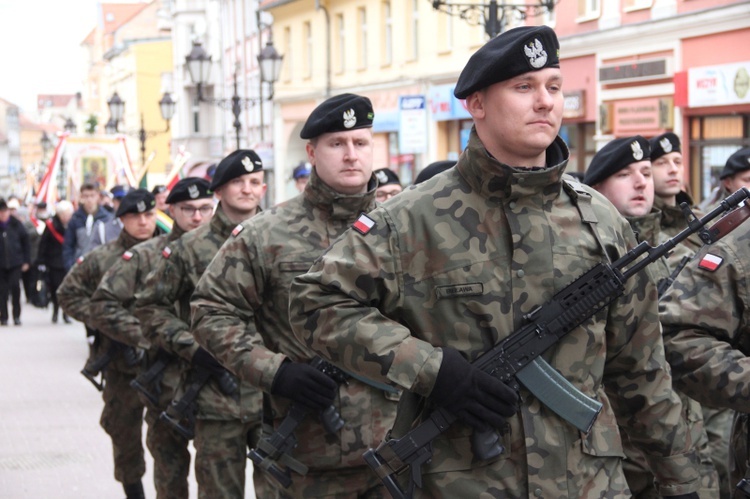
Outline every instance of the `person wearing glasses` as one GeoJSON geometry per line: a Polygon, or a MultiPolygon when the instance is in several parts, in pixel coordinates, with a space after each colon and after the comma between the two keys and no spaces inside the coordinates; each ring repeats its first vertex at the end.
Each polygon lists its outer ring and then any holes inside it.
{"type": "Polygon", "coordinates": [[[376,199],[377,203],[382,203],[403,191],[403,187],[397,174],[389,168],[385,168],[383,169],[375,170],[373,173],[378,181],[378,186],[376,190],[376,199]]]}
{"type": "Polygon", "coordinates": [[[185,362],[165,351],[145,337],[139,322],[133,312],[135,301],[134,292],[143,286],[148,274],[166,246],[184,234],[197,228],[210,220],[213,208],[213,194],[206,179],[189,177],[180,180],[171,191],[165,202],[170,206],[174,222],[171,232],[148,240],[135,246],[126,252],[106,272],[92,298],[91,315],[97,328],[109,337],[125,345],[146,350],[146,363],[141,365],[141,371],[145,371],[158,361],[166,364],[160,379],[145,388],[155,395],[155,403],[144,395],[140,397],[146,408],[145,419],[148,427],[146,442],[154,460],[153,478],[158,498],[187,497],[190,460],[188,441],[158,418],[176,395],[182,371],[187,367],[185,362]]]}

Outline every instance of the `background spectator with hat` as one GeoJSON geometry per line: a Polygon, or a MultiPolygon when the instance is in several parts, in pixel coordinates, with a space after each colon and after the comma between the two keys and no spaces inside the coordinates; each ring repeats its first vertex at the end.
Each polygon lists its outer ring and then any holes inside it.
{"type": "Polygon", "coordinates": [[[457,161],[449,160],[441,160],[429,164],[423,169],[419,172],[414,182],[414,186],[425,181],[442,172],[447,170],[455,165],[457,161]]]}
{"type": "Polygon", "coordinates": [[[30,268],[31,252],[28,234],[26,229],[18,219],[11,215],[11,210],[5,200],[0,199],[0,325],[8,325],[9,316],[8,311],[8,297],[11,296],[13,320],[15,325],[21,325],[21,310],[20,285],[21,273],[26,271],[30,268]]]}
{"type": "Polygon", "coordinates": [[[707,212],[714,208],[725,198],[742,187],[750,188],[750,148],[741,148],[732,154],[727,160],[725,165],[719,174],[720,184],[714,194],[702,202],[699,206],[702,211],[707,212]]]}
{"type": "Polygon", "coordinates": [[[157,185],[152,188],[152,193],[156,200],[156,205],[157,209],[168,214],[169,210],[167,199],[169,192],[168,188],[164,185],[157,185]]]}
{"type": "Polygon", "coordinates": [[[292,174],[292,178],[294,181],[296,188],[300,193],[304,191],[305,187],[308,183],[311,172],[311,166],[309,162],[303,161],[294,168],[292,174]]]}

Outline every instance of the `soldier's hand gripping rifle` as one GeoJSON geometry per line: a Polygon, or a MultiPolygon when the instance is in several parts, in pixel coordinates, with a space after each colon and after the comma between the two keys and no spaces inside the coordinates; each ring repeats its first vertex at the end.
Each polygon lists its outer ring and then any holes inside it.
{"type": "MultiPolygon", "coordinates": [[[[303,476],[307,473],[307,467],[292,457],[291,452],[297,445],[297,440],[293,432],[300,425],[310,411],[297,402],[290,404],[289,411],[275,432],[262,438],[259,442],[257,448],[251,449],[248,456],[256,466],[265,470],[283,487],[287,488],[292,484],[291,470],[303,476]]],[[[338,432],[345,423],[333,405],[320,412],[320,419],[325,431],[332,435],[338,432]]],[[[319,357],[316,357],[309,362],[311,366],[327,375],[339,383],[345,382],[348,377],[344,372],[319,357]]],[[[273,429],[271,416],[264,414],[264,427],[270,426],[269,432],[273,429]]],[[[270,411],[271,407],[266,395],[264,395],[264,412],[270,411]]]]}
{"type": "Polygon", "coordinates": [[[158,399],[161,394],[161,389],[160,384],[162,376],[165,370],[174,357],[164,350],[159,349],[155,359],[149,369],[139,375],[130,382],[130,386],[142,393],[149,401],[152,405],[158,407],[159,403],[158,399]],[[154,392],[149,391],[149,386],[153,386],[154,392]]]}
{"type": "MultiPolygon", "coordinates": [[[[702,230],[707,223],[747,199],[750,193],[745,187],[723,200],[721,205],[700,219],[696,218],[685,204],[682,211],[689,214],[688,227],[669,240],[653,248],[644,241],[613,263],[599,263],[552,297],[550,301],[534,309],[524,316],[526,324],[477,358],[472,364],[518,390],[519,382],[551,410],[583,432],[589,431],[602,407],[601,402],[586,396],[540,357],[549,348],[574,329],[624,294],[626,280],[666,254],[690,235],[698,231],[705,243],[711,240],[710,230],[702,230]]],[[[414,487],[422,487],[421,466],[429,461],[432,455],[431,442],[448,428],[458,417],[443,408],[437,408],[424,421],[401,437],[386,440],[376,449],[368,449],[363,458],[381,479],[389,492],[396,499],[413,497],[414,487]],[[403,491],[395,476],[405,472],[411,467],[408,489],[403,491]]],[[[487,460],[501,454],[504,450],[496,433],[491,432],[473,432],[472,449],[476,459],[487,460]]]]}
{"type": "MultiPolygon", "coordinates": [[[[123,354],[126,364],[130,367],[135,366],[142,358],[143,352],[138,349],[123,344],[114,340],[110,340],[110,345],[104,353],[98,356],[89,358],[80,373],[94,385],[98,391],[103,391],[104,383],[103,371],[118,354],[123,354]]],[[[98,336],[103,334],[97,332],[98,336]]]]}
{"type": "Polygon", "coordinates": [[[194,364],[189,374],[191,380],[181,399],[173,400],[167,409],[160,414],[160,419],[171,426],[186,439],[190,440],[194,438],[194,428],[196,408],[196,401],[201,390],[213,377],[216,381],[221,392],[229,396],[234,396],[239,390],[237,381],[231,373],[223,368],[217,370],[194,364]]]}

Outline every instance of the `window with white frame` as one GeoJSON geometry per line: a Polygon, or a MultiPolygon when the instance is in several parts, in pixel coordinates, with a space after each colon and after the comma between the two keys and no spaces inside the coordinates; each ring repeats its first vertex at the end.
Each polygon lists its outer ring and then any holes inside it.
{"type": "Polygon", "coordinates": [[[383,58],[382,63],[384,65],[390,65],[392,61],[393,33],[391,4],[390,0],[387,0],[382,3],[383,26],[382,49],[382,54],[383,58]]]}
{"type": "Polygon", "coordinates": [[[368,64],[367,57],[368,48],[367,45],[368,36],[367,27],[367,16],[366,7],[359,7],[357,11],[359,26],[359,58],[358,65],[359,69],[366,69],[368,64]]]}

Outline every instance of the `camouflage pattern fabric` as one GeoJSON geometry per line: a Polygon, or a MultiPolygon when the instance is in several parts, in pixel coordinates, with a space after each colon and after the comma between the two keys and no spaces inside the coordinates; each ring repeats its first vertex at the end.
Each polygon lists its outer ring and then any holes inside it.
{"type": "MultiPolygon", "coordinates": [[[[603,251],[567,193],[562,193],[561,178],[570,153],[559,137],[547,150],[548,168],[527,170],[508,167],[490,157],[474,132],[456,167],[396,196],[368,214],[375,225],[369,230],[348,230],[306,274],[295,279],[291,289],[290,320],[296,336],[310,348],[345,369],[426,397],[431,394],[442,359],[441,345],[450,345],[472,360],[523,324],[523,316],[603,259],[603,251]]],[[[679,399],[674,392],[664,356],[655,285],[642,272],[626,283],[625,295],[558,342],[543,357],[582,392],[603,402],[603,408],[589,434],[581,434],[522,388],[520,410],[502,436],[506,451],[492,462],[474,462],[470,446],[470,427],[459,422],[434,441],[432,461],[424,467],[424,497],[619,497],[630,494],[622,469],[623,452],[621,430],[642,451],[657,477],[659,494],[674,495],[694,491],[698,486],[697,458],[691,449],[679,399]]],[[[609,254],[622,255],[636,243],[629,225],[601,195],[584,187],[590,194],[598,234],[609,254]]]]}
{"type": "MultiPolygon", "coordinates": [[[[693,212],[698,218],[705,214],[693,206],[692,200],[686,193],[682,192],[676,196],[677,205],[673,206],[665,204],[661,198],[655,195],[654,208],[661,210],[660,228],[658,244],[668,239],[675,236],[688,226],[687,222],[679,205],[682,202],[686,202],[692,208],[693,212]]],[[[691,257],[702,248],[703,243],[698,234],[694,233],[680,244],[676,246],[672,252],[668,255],[667,259],[671,269],[675,268],[685,256],[691,257]]]]}
{"type": "MultiPolygon", "coordinates": [[[[133,314],[135,300],[134,291],[143,287],[145,278],[166,245],[185,233],[176,224],[171,232],[145,241],[129,249],[106,272],[92,298],[91,312],[95,327],[105,335],[117,341],[138,348],[149,348],[150,344],[143,336],[139,321],[133,314]]],[[[146,407],[147,445],[154,459],[154,483],[158,499],[186,497],[188,492],[188,477],[190,465],[188,442],[166,424],[159,420],[159,414],[167,408],[175,396],[182,370],[179,362],[176,358],[162,373],[156,387],[152,386],[146,388],[158,395],[158,403],[155,407],[140,392],[136,392],[146,407]]],[[[151,348],[147,355],[148,365],[141,368],[143,372],[157,358],[158,348],[151,348]]]]}
{"type": "MultiPolygon", "coordinates": [[[[317,257],[365,211],[373,208],[376,182],[373,178],[366,194],[344,195],[331,190],[313,171],[305,191],[296,197],[244,222],[234,230],[199,281],[192,299],[193,333],[200,344],[243,380],[270,393],[273,380],[282,361],[288,357],[296,362],[307,362],[316,355],[294,337],[288,319],[289,286],[293,278],[307,271],[317,257]]],[[[317,418],[310,416],[294,431],[299,443],[292,456],[309,467],[319,479],[318,485],[294,473],[291,487],[283,491],[282,497],[327,497],[346,492],[354,497],[380,485],[372,477],[362,458],[367,448],[378,444],[391,426],[395,415],[397,395],[390,395],[354,379],[340,385],[337,409],[347,424],[335,435],[326,434],[317,418]],[[350,482],[338,482],[336,478],[345,470],[352,476],[350,482]],[[351,489],[359,483],[364,489],[351,489]],[[330,488],[319,485],[330,482],[330,488]],[[322,472],[327,470],[333,478],[322,472]]],[[[288,412],[289,399],[269,395],[274,413],[274,425],[278,426],[288,412]]]]}
{"type": "MultiPolygon", "coordinates": [[[[182,358],[188,365],[198,347],[191,333],[189,321],[189,301],[197,282],[216,253],[236,225],[229,220],[219,204],[211,221],[185,234],[168,244],[162,251],[144,285],[136,294],[135,314],[141,322],[144,334],[152,344],[182,358]]],[[[197,407],[195,434],[196,455],[194,459],[200,497],[225,497],[213,494],[223,490],[245,490],[246,449],[240,459],[215,459],[222,446],[229,450],[247,445],[244,435],[240,441],[234,442],[238,435],[235,429],[239,424],[259,432],[261,401],[260,391],[246,383],[240,383],[239,397],[226,396],[220,389],[216,381],[212,379],[201,389],[196,403],[197,407]],[[204,435],[202,430],[211,427],[210,435],[204,435]]],[[[189,369],[185,369],[175,397],[182,397],[186,385],[190,382],[189,369]]],[[[263,482],[255,481],[256,497],[265,497],[263,482]]],[[[230,497],[242,497],[243,493],[230,497]]]]}
{"type": "MultiPolygon", "coordinates": [[[[669,358],[676,386],[706,406],[729,409],[743,413],[750,413],[750,386],[747,381],[750,370],[747,366],[747,356],[750,352],[750,288],[748,280],[750,273],[746,251],[750,242],[750,224],[745,223],[721,240],[703,249],[681,273],[661,303],[661,316],[665,331],[665,344],[670,352],[669,358]]],[[[748,468],[747,441],[747,424],[738,424],[735,416],[730,449],[730,483],[731,489],[744,476],[748,468]]]]}
{"type": "MultiPolygon", "coordinates": [[[[678,390],[693,446],[700,461],[700,485],[697,491],[700,497],[714,498],[719,496],[719,476],[713,464],[708,436],[705,429],[701,405],[678,390]]],[[[661,497],[655,487],[654,476],[641,452],[626,438],[624,448],[627,459],[622,463],[626,478],[634,497],[640,499],[657,499],[661,497]]],[[[644,241],[653,246],[666,239],[661,230],[661,223],[664,219],[663,212],[654,207],[649,214],[637,217],[626,217],[639,242],[644,241]]],[[[647,268],[656,283],[669,277],[670,271],[667,258],[662,258],[647,268]]],[[[676,249],[684,245],[684,240],[676,249]]]]}
{"type": "MultiPolygon", "coordinates": [[[[141,434],[143,422],[143,404],[129,384],[137,372],[137,366],[128,366],[121,355],[116,355],[104,371],[105,388],[102,394],[105,403],[101,418],[101,425],[110,436],[113,442],[115,461],[115,478],[123,483],[138,482],[145,472],[144,452],[142,445],[141,434]]],[[[131,248],[140,242],[122,230],[118,238],[93,250],[79,260],[70,270],[58,289],[57,295],[60,306],[70,316],[89,325],[94,322],[91,312],[91,298],[106,271],[122,256],[123,252],[131,248]]],[[[100,355],[110,349],[113,340],[103,334],[96,354],[100,355]]]]}

